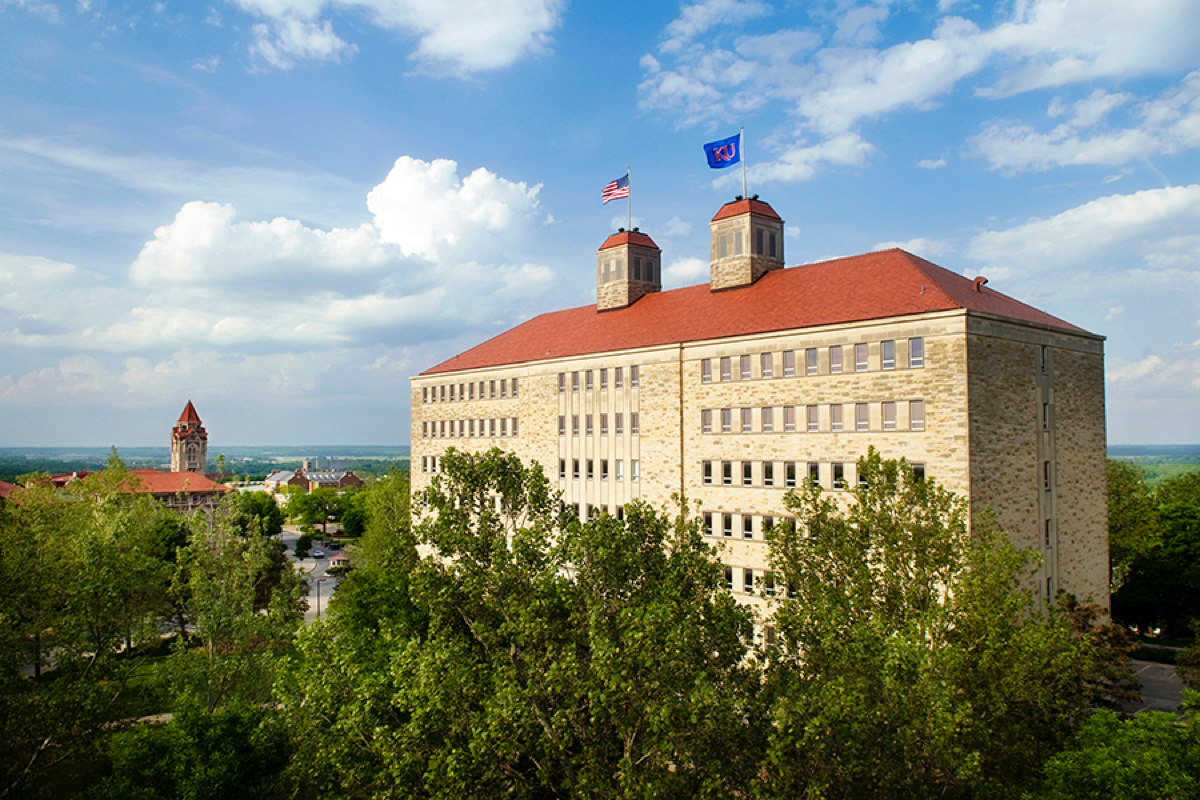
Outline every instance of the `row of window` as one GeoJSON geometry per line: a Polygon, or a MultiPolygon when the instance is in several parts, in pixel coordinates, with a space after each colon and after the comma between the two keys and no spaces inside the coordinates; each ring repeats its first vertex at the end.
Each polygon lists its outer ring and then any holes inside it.
{"type": "Polygon", "coordinates": [[[422,388],[422,403],[428,403],[492,399],[512,397],[517,398],[519,393],[518,378],[513,378],[465,383],[447,384],[422,388]]]}
{"type": "MultiPolygon", "coordinates": [[[[594,480],[598,476],[600,480],[608,480],[610,476],[610,459],[584,459],[586,480],[594,480]],[[597,464],[600,468],[597,474],[597,464]]],[[[629,461],[630,467],[629,479],[635,483],[640,480],[640,460],[634,459],[629,461]]],[[[625,479],[623,459],[616,459],[611,462],[615,470],[613,474],[615,480],[620,481],[625,479]]],[[[582,477],[580,459],[572,459],[570,477],[577,480],[582,477]]],[[[559,478],[564,479],[568,478],[568,467],[566,459],[559,459],[559,478]]]]}
{"type": "Polygon", "coordinates": [[[518,435],[518,417],[508,418],[427,421],[422,423],[422,438],[441,438],[452,437],[456,438],[483,437],[505,437],[518,435]]]}
{"type": "MultiPolygon", "coordinates": [[[[849,488],[848,469],[853,471],[854,465],[840,462],[830,462],[823,466],[821,462],[727,461],[703,460],[701,464],[701,480],[704,485],[745,486],[760,486],[768,488],[797,488],[799,475],[803,474],[807,481],[813,485],[839,489],[849,488]],[[828,482],[822,483],[823,474],[828,477],[828,482]]],[[[926,476],[924,464],[916,463],[909,465],[917,479],[924,480],[926,476]]]]}
{"type": "MultiPolygon", "coordinates": [[[[773,572],[760,570],[757,577],[761,579],[760,591],[763,596],[774,597],[780,589],[777,587],[773,572]]],[[[750,595],[754,594],[756,590],[755,581],[756,577],[755,570],[748,568],[740,569],[742,580],[740,591],[745,594],[750,595]]],[[[731,593],[740,590],[735,583],[735,575],[738,568],[727,566],[724,569],[724,579],[725,589],[731,593]]],[[[789,585],[788,587],[781,587],[788,597],[794,597],[794,593],[789,585]]],[[[767,640],[774,640],[773,629],[768,625],[767,640]]]]}
{"type": "MultiPolygon", "coordinates": [[[[585,435],[591,436],[595,433],[594,418],[599,417],[599,434],[606,437],[609,433],[609,413],[602,413],[598,415],[588,414],[584,415],[584,427],[585,435]]],[[[613,415],[614,433],[619,436],[624,433],[624,412],[617,412],[613,415]]],[[[629,433],[639,435],[640,429],[639,412],[630,412],[629,417],[629,433]]],[[[580,415],[570,415],[571,435],[579,436],[581,432],[580,423],[580,415]]],[[[567,435],[567,419],[566,415],[559,415],[558,432],[561,437],[567,435]]]]}
{"type": "MultiPolygon", "coordinates": [[[[651,258],[634,257],[631,261],[629,280],[642,281],[661,284],[661,278],[658,261],[651,258]]],[[[610,259],[604,260],[602,266],[602,279],[604,283],[614,280],[625,280],[625,267],[623,258],[618,257],[614,261],[610,259]]]]}
{"type": "MultiPolygon", "coordinates": [[[[701,413],[702,433],[790,433],[798,431],[821,432],[821,406],[814,405],[783,407],[703,409],[701,413]],[[804,417],[801,427],[797,428],[797,408],[801,409],[804,417]],[[714,412],[719,412],[719,428],[714,428],[714,412]]],[[[828,432],[854,431],[871,432],[871,403],[855,403],[853,407],[853,418],[848,427],[844,417],[847,404],[829,404],[828,409],[828,432]]],[[[886,401],[879,404],[879,430],[894,431],[898,429],[897,416],[898,405],[896,401],[886,401]]],[[[908,431],[925,431],[925,409],[923,400],[908,401],[908,431]]]]}
{"type": "MultiPolygon", "coordinates": [[[[758,373],[754,372],[754,357],[749,354],[740,355],[735,363],[732,356],[718,358],[719,382],[744,381],[803,375],[820,375],[820,348],[808,348],[802,351],[788,350],[780,354],[780,364],[776,364],[776,352],[762,352],[758,359],[758,373]],[[796,360],[797,351],[801,353],[803,362],[798,371],[796,360]]],[[[840,374],[852,366],[854,372],[864,372],[869,370],[869,347],[867,343],[859,343],[845,348],[854,360],[844,365],[843,345],[836,345],[828,347],[827,374],[840,374]]],[[[908,368],[922,368],[924,363],[923,337],[906,339],[908,368]]],[[[897,340],[883,340],[880,346],[880,370],[891,370],[897,367],[897,340]]],[[[701,359],[701,383],[713,383],[713,358],[701,359]]]]}
{"type": "MultiPolygon", "coordinates": [[[[739,229],[729,233],[720,233],[717,238],[717,257],[723,259],[730,255],[742,255],[744,251],[744,231],[739,229]]],[[[755,254],[776,258],[777,248],[777,231],[755,228],[755,254]]]]}
{"type": "MultiPolygon", "coordinates": [[[[602,390],[609,388],[609,368],[603,368],[596,370],[574,371],[570,373],[562,372],[558,374],[558,393],[563,393],[567,392],[568,381],[572,392],[580,392],[582,375],[583,386],[586,391],[592,391],[597,387],[602,390]]],[[[614,388],[624,388],[625,378],[625,371],[623,367],[616,367],[611,370],[614,388]]],[[[640,370],[638,365],[629,366],[629,384],[631,388],[638,388],[640,384],[640,370]]]]}

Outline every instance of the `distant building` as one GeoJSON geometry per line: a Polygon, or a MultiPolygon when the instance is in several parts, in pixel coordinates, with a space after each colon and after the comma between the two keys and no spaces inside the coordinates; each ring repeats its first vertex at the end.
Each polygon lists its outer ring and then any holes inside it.
{"type": "MultiPolygon", "coordinates": [[[[228,486],[213,481],[203,475],[191,472],[166,472],[150,469],[128,469],[130,480],[121,488],[128,493],[150,495],[170,508],[186,513],[199,509],[214,510],[223,496],[233,490],[228,486]]],[[[94,473],[88,472],[75,472],[55,475],[50,478],[54,486],[63,487],[94,473]]]]}
{"type": "Polygon", "coordinates": [[[0,501],[6,500],[13,492],[20,488],[19,486],[0,480],[0,501]]]}
{"type": "Polygon", "coordinates": [[[277,471],[267,476],[264,482],[267,491],[281,494],[286,486],[302,486],[307,493],[317,488],[329,488],[340,489],[362,487],[363,481],[356,474],[349,470],[337,471],[309,472],[302,469],[293,471],[277,471]]]}
{"type": "Polygon", "coordinates": [[[1034,581],[1040,597],[1052,597],[1060,588],[1107,606],[1108,574],[1103,338],[1027,305],[898,248],[785,269],[783,220],[765,201],[740,197],[722,207],[710,222],[710,283],[661,292],[661,251],[648,235],[622,230],[606,239],[596,255],[597,304],[539,315],[412,378],[412,490],[428,487],[448,447],[476,453],[496,446],[543,466],[565,503],[585,519],[603,512],[619,517],[633,498],[664,507],[677,494],[699,504],[705,535],[720,546],[727,588],[743,602],[761,603],[774,589],[763,531],[788,515],[783,494],[810,482],[846,501],[857,480],[856,462],[872,445],[886,458],[905,457],[917,475],[928,475],[971,502],[973,522],[989,505],[1016,546],[1042,555],[1034,581]]]}
{"type": "Polygon", "coordinates": [[[207,433],[190,399],[171,432],[171,472],[193,472],[201,474],[205,472],[207,457],[207,433]]]}
{"type": "Polygon", "coordinates": [[[343,471],[348,470],[351,464],[351,460],[342,458],[321,457],[319,458],[306,458],[302,459],[302,470],[306,472],[327,471],[343,471]]]}

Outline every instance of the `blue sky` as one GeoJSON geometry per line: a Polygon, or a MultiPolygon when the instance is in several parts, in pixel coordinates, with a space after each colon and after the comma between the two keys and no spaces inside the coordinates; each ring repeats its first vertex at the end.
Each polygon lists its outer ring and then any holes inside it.
{"type": "Polygon", "coordinates": [[[1200,443],[1200,0],[1071,0],[782,3],[730,0],[675,4],[541,0],[231,0],[215,3],[0,0],[0,446],[161,444],[188,398],[195,402],[216,453],[224,444],[406,444],[410,376],[537,313],[594,302],[594,251],[625,218],[625,203],[600,204],[600,188],[632,166],[634,221],[663,248],[667,289],[707,280],[707,221],[741,188],[740,175],[708,170],[700,145],[745,129],[751,187],[787,220],[790,265],[899,245],[1105,337],[1110,443],[1200,443]]]}

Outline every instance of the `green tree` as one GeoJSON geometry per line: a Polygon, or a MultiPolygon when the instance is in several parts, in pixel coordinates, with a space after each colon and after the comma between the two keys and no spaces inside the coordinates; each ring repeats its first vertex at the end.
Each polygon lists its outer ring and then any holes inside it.
{"type": "Polygon", "coordinates": [[[1185,636],[1193,619],[1200,618],[1200,507],[1188,503],[1168,502],[1157,509],[1162,539],[1149,550],[1132,561],[1125,582],[1112,598],[1112,608],[1114,617],[1145,632],[1159,627],[1169,636],[1185,636]]]}
{"type": "Polygon", "coordinates": [[[1160,540],[1156,499],[1146,482],[1143,470],[1135,464],[1123,460],[1109,459],[1107,463],[1108,516],[1110,572],[1110,586],[1116,592],[1123,583],[1134,560],[1147,554],[1160,540]]]}
{"type": "Polygon", "coordinates": [[[916,479],[904,461],[884,461],[873,448],[858,464],[860,482],[843,505],[813,485],[785,499],[797,521],[768,532],[775,586],[787,587],[772,620],[776,643],[765,646],[766,692],[770,705],[769,745],[757,794],[768,797],[813,797],[832,798],[985,796],[1017,784],[1060,746],[1073,718],[1085,707],[1092,658],[1089,640],[1073,634],[1066,617],[1055,609],[1037,609],[1024,585],[1030,562],[986,519],[969,532],[966,502],[931,481],[916,479]]]}
{"type": "Polygon", "coordinates": [[[281,535],[284,522],[284,515],[272,494],[264,492],[233,492],[225,501],[230,507],[231,521],[243,535],[260,535],[272,537],[281,535]]]}
{"type": "Polygon", "coordinates": [[[567,522],[542,472],[496,450],[480,455],[447,452],[441,472],[420,499],[421,522],[401,550],[419,542],[429,553],[408,570],[392,558],[373,560],[347,580],[331,605],[330,615],[301,635],[304,665],[296,681],[278,685],[302,750],[293,764],[317,790],[347,797],[550,797],[726,797],[748,785],[756,765],[756,739],[763,729],[753,724],[758,677],[748,656],[752,616],[719,588],[721,569],[692,519],[669,519],[637,502],[627,505],[625,521],[604,517],[583,525],[567,522]]]}

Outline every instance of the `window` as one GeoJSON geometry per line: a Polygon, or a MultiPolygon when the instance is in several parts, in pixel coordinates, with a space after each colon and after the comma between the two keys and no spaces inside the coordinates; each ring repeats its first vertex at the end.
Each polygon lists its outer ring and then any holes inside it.
{"type": "Polygon", "coordinates": [[[640,430],[639,421],[639,412],[631,412],[630,417],[630,434],[639,434],[640,430]]]}
{"type": "Polygon", "coordinates": [[[765,516],[762,518],[761,529],[765,539],[766,534],[774,525],[774,521],[773,516],[765,516]]]}
{"type": "Polygon", "coordinates": [[[642,261],[640,257],[635,257],[633,260],[633,267],[632,278],[635,280],[642,280],[642,261]]]}
{"type": "Polygon", "coordinates": [[[1051,547],[1051,537],[1052,521],[1048,518],[1044,523],[1044,545],[1047,549],[1051,547]]]}
{"type": "Polygon", "coordinates": [[[478,398],[481,400],[485,399],[486,393],[486,381],[481,380],[478,385],[478,398]]]}
{"type": "Polygon", "coordinates": [[[619,520],[624,520],[623,504],[616,507],[616,518],[619,520]]]}
{"type": "Polygon", "coordinates": [[[722,483],[727,486],[733,484],[732,471],[732,462],[728,461],[722,461],[722,483]]]}
{"type": "Polygon", "coordinates": [[[909,422],[910,430],[917,431],[923,431],[925,428],[925,412],[923,400],[915,400],[909,402],[909,422]]]}
{"type": "Polygon", "coordinates": [[[579,415],[572,415],[572,436],[578,436],[580,431],[579,424],[579,415]]]}
{"type": "Polygon", "coordinates": [[[496,399],[496,381],[492,379],[489,383],[489,395],[490,399],[496,399]]]}
{"type": "Polygon", "coordinates": [[[620,481],[624,479],[623,460],[616,460],[616,467],[615,476],[616,480],[620,481]]]}
{"type": "Polygon", "coordinates": [[[439,437],[446,437],[446,432],[445,428],[446,424],[445,421],[441,421],[438,423],[439,429],[439,437]]]}
{"type": "Polygon", "coordinates": [[[719,234],[718,239],[718,258],[725,258],[728,254],[728,249],[727,234],[719,234]]]}
{"type": "Polygon", "coordinates": [[[623,433],[623,412],[618,412],[614,414],[614,422],[615,434],[620,435],[623,433]]]}
{"type": "Polygon", "coordinates": [[[815,405],[809,405],[806,410],[807,416],[807,430],[810,432],[817,432],[819,429],[819,408],[815,405]]]}
{"type": "Polygon", "coordinates": [[[640,368],[637,364],[630,367],[630,382],[631,388],[638,388],[640,385],[640,368]]]}
{"type": "Polygon", "coordinates": [[[614,369],[614,386],[619,389],[623,387],[623,367],[618,367],[614,369]]]}
{"type": "Polygon", "coordinates": [[[733,590],[733,571],[732,567],[725,567],[724,571],[725,587],[727,591],[732,592],[733,590]]]}
{"type": "Polygon", "coordinates": [[[439,393],[441,403],[446,401],[446,386],[441,384],[439,393]]]}
{"type": "Polygon", "coordinates": [[[631,481],[636,482],[640,480],[640,466],[638,460],[631,460],[631,481]]]}
{"type": "Polygon", "coordinates": [[[895,342],[892,340],[886,340],[881,343],[881,368],[885,370],[895,369],[895,342]]]}
{"type": "MultiPolygon", "coordinates": [[[[773,573],[767,572],[763,574],[763,594],[770,597],[776,594],[775,582],[773,573]]],[[[775,630],[774,626],[766,626],[764,633],[767,644],[774,644],[775,640],[775,630]]],[[[768,527],[767,522],[768,518],[764,518],[764,530],[768,527]]]]}
{"type": "Polygon", "coordinates": [[[706,460],[702,462],[702,479],[704,485],[711,485],[713,482],[713,465],[712,461],[706,460]]]}
{"type": "Polygon", "coordinates": [[[926,468],[924,464],[920,463],[915,463],[910,465],[913,472],[914,480],[920,481],[924,481],[926,477],[926,468]]]}
{"type": "Polygon", "coordinates": [[[428,472],[428,466],[427,457],[422,456],[422,472],[428,472]]]}
{"type": "Polygon", "coordinates": [[[795,355],[794,351],[789,350],[783,352],[783,371],[784,377],[793,377],[795,370],[795,355]]]}
{"type": "Polygon", "coordinates": [[[752,594],[754,587],[754,574],[752,569],[747,568],[743,570],[743,591],[747,594],[752,594]]]}
{"type": "Polygon", "coordinates": [[[795,432],[795,406],[783,406],[783,416],[784,432],[795,432]]]}
{"type": "Polygon", "coordinates": [[[742,463],[742,486],[753,486],[753,462],[746,461],[742,463]]]}
{"type": "Polygon", "coordinates": [[[499,380],[500,386],[500,395],[502,398],[507,397],[507,381],[503,379],[499,380]]]}
{"type": "Polygon", "coordinates": [[[600,388],[603,390],[608,388],[608,372],[607,368],[599,369],[599,376],[600,388]]]}
{"type": "Polygon", "coordinates": [[[1052,485],[1052,471],[1051,462],[1047,460],[1043,462],[1043,475],[1044,491],[1051,491],[1052,485]]]}
{"type": "Polygon", "coordinates": [[[743,526],[743,539],[753,539],[753,517],[748,514],[743,514],[742,518],[743,526]]]}
{"type": "Polygon", "coordinates": [[[427,403],[430,401],[428,400],[429,390],[427,386],[422,389],[422,403],[427,403]]]}
{"type": "Polygon", "coordinates": [[[559,459],[559,475],[560,479],[566,479],[566,463],[565,459],[559,459]]]}
{"type": "Polygon", "coordinates": [[[708,434],[712,432],[712,409],[704,409],[702,412],[702,433],[708,434]]]}
{"type": "Polygon", "coordinates": [[[769,257],[774,258],[776,257],[776,233],[772,231],[769,234],[769,257]]]}
{"type": "Polygon", "coordinates": [[[756,242],[755,253],[759,255],[764,255],[764,236],[765,232],[762,228],[755,230],[756,236],[756,242]]]}
{"type": "Polygon", "coordinates": [[[566,432],[566,420],[565,415],[560,415],[559,420],[558,431],[560,436],[565,436],[566,432]]]}
{"type": "Polygon", "coordinates": [[[422,438],[428,438],[428,430],[429,422],[422,422],[422,438]]]}
{"type": "Polygon", "coordinates": [[[785,484],[785,488],[796,488],[796,462],[784,462],[785,484]]]}
{"type": "Polygon", "coordinates": [[[449,401],[452,402],[455,400],[455,385],[451,384],[449,387],[449,401]]]}
{"type": "Polygon", "coordinates": [[[747,381],[752,379],[751,363],[751,359],[750,355],[742,355],[740,358],[740,380],[747,381]]]}
{"type": "Polygon", "coordinates": [[[728,408],[721,409],[721,421],[722,433],[732,433],[732,409],[728,408]]]}
{"type": "Polygon", "coordinates": [[[593,371],[588,369],[585,373],[585,384],[586,390],[590,391],[594,389],[593,380],[593,371]]]}
{"type": "Polygon", "coordinates": [[[808,472],[808,480],[810,485],[815,487],[820,485],[820,464],[817,462],[809,462],[807,466],[808,472]]]}
{"type": "Polygon", "coordinates": [[[1041,421],[1043,430],[1049,430],[1050,425],[1049,422],[1050,413],[1049,409],[1050,407],[1048,403],[1043,403],[1042,408],[1041,421]]]}
{"type": "Polygon", "coordinates": [[[579,392],[579,373],[576,371],[572,373],[572,392],[579,392]]]}
{"type": "Polygon", "coordinates": [[[1048,363],[1049,347],[1045,345],[1040,346],[1040,370],[1042,374],[1048,374],[1048,363]]]}
{"type": "Polygon", "coordinates": [[[732,538],[733,528],[733,521],[732,514],[722,514],[723,528],[723,535],[728,538],[732,538]]]}
{"type": "Polygon", "coordinates": [[[703,517],[703,527],[704,535],[709,536],[713,536],[713,516],[711,512],[704,512],[703,517]]]}
{"type": "Polygon", "coordinates": [[[740,255],[743,251],[743,230],[736,230],[734,233],[734,255],[740,255]]]}
{"type": "Polygon", "coordinates": [[[507,418],[500,418],[500,436],[507,436],[507,418]]]}
{"type": "Polygon", "coordinates": [[[843,431],[843,406],[839,404],[830,405],[830,431],[843,431]]]}
{"type": "Polygon", "coordinates": [[[512,436],[518,436],[518,418],[511,418],[512,436]]]}
{"type": "Polygon", "coordinates": [[[594,479],[594,463],[593,459],[586,459],[586,475],[589,480],[594,479]]]}
{"type": "Polygon", "coordinates": [[[765,407],[761,409],[761,428],[764,433],[769,433],[774,431],[774,421],[773,408],[769,407],[765,407]]]}
{"type": "Polygon", "coordinates": [[[701,367],[702,383],[706,384],[711,383],[712,377],[712,368],[711,359],[705,359],[701,360],[701,367]]]}
{"type": "Polygon", "coordinates": [[[762,463],[763,481],[763,487],[774,487],[774,462],[767,461],[762,463]]]}
{"type": "Polygon", "coordinates": [[[580,463],[579,459],[573,459],[572,466],[572,474],[573,478],[578,479],[580,476],[580,463]]]}
{"type": "Polygon", "coordinates": [[[836,345],[829,348],[829,359],[830,361],[829,370],[831,374],[837,374],[842,372],[842,349],[840,345],[836,345]]]}
{"type": "Polygon", "coordinates": [[[919,368],[923,367],[923,339],[919,337],[909,339],[909,368],[919,368]]]}
{"type": "Polygon", "coordinates": [[[586,435],[590,436],[594,433],[593,426],[593,415],[588,413],[585,417],[585,425],[586,435]]]}
{"type": "Polygon", "coordinates": [[[748,433],[752,432],[752,409],[748,408],[743,408],[740,410],[741,426],[741,433],[748,433]]]}
{"type": "Polygon", "coordinates": [[[762,353],[760,359],[761,378],[765,379],[769,379],[773,377],[773,355],[770,353],[762,353]]]}
{"type": "Polygon", "coordinates": [[[855,418],[856,424],[855,429],[860,432],[869,431],[870,427],[869,422],[869,405],[865,403],[858,403],[855,407],[855,418]]]}
{"type": "MultiPolygon", "coordinates": [[[[460,437],[465,437],[465,428],[466,424],[465,420],[460,420],[458,424],[458,432],[460,437]]],[[[515,434],[515,425],[514,427],[514,436],[515,434]]]]}
{"type": "Polygon", "coordinates": [[[846,488],[845,473],[845,468],[843,463],[835,463],[832,465],[833,481],[833,489],[842,489],[846,488]]]}
{"type": "Polygon", "coordinates": [[[855,356],[855,371],[862,372],[868,370],[868,345],[865,343],[859,343],[854,346],[855,356]]]}
{"type": "Polygon", "coordinates": [[[475,396],[476,384],[472,381],[468,386],[468,396],[470,400],[474,400],[475,396]]]}
{"type": "Polygon", "coordinates": [[[475,428],[476,420],[472,419],[468,421],[468,430],[469,436],[474,437],[475,435],[475,428]]]}
{"type": "Polygon", "coordinates": [[[807,348],[805,351],[805,356],[806,374],[810,376],[818,374],[818,352],[816,348],[807,348]]]}
{"type": "Polygon", "coordinates": [[[609,431],[608,428],[608,414],[603,412],[600,416],[600,432],[602,436],[607,436],[609,431]]]}
{"type": "Polygon", "coordinates": [[[896,402],[884,402],[881,407],[882,419],[883,431],[892,431],[896,430],[896,402]]]}
{"type": "Polygon", "coordinates": [[[722,357],[720,360],[720,378],[722,382],[728,382],[732,380],[731,365],[731,357],[722,357]]]}

